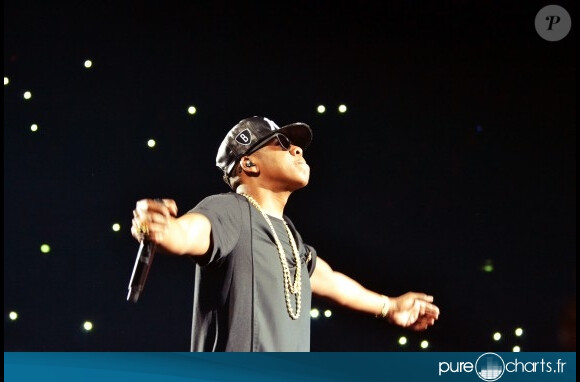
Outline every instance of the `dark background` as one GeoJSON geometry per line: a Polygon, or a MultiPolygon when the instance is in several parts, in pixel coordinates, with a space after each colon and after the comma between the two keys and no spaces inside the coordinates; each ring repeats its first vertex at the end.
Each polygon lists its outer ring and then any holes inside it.
{"type": "Polygon", "coordinates": [[[558,43],[542,40],[533,26],[536,13],[551,2],[418,1],[370,2],[271,2],[258,5],[212,1],[12,1],[4,1],[4,74],[11,82],[4,86],[4,351],[185,351],[189,350],[194,268],[190,259],[157,255],[144,292],[137,304],[126,302],[127,287],[138,246],[129,231],[135,201],[145,197],[175,198],[182,214],[208,194],[228,191],[213,160],[224,134],[242,118],[263,114],[281,125],[302,120],[314,129],[314,143],[305,153],[311,167],[311,184],[293,195],[286,210],[305,239],[335,268],[372,289],[393,296],[412,290],[432,293],[442,313],[435,327],[417,334],[314,299],[314,306],[333,310],[332,317],[312,320],[312,351],[420,351],[419,341],[429,339],[431,351],[509,351],[517,344],[525,351],[575,350],[576,228],[576,91],[575,3],[558,1],[572,16],[572,30],[558,43]],[[95,324],[92,333],[81,330],[85,319],[95,324]],[[43,242],[52,246],[49,255],[39,252],[43,242]],[[402,334],[410,340],[403,348],[396,343],[402,334]],[[504,334],[500,342],[491,341],[495,330],[504,334]],[[154,150],[145,145],[150,137],[158,141],[154,150]],[[523,327],[525,336],[515,338],[514,328],[523,327]],[[342,102],[349,108],[344,115],[336,111],[342,102]],[[196,115],[187,114],[189,104],[198,107],[196,115]],[[328,107],[325,114],[315,112],[320,103],[328,107]],[[20,314],[17,321],[7,319],[12,310],[20,314]],[[22,98],[25,89],[33,92],[30,101],[22,98]],[[486,263],[493,263],[494,272],[483,272],[486,263]],[[82,65],[87,58],[95,63],[89,70],[82,65]],[[40,125],[36,134],[29,131],[32,123],[40,125]],[[114,223],[122,224],[119,233],[110,229],[114,223]]]}

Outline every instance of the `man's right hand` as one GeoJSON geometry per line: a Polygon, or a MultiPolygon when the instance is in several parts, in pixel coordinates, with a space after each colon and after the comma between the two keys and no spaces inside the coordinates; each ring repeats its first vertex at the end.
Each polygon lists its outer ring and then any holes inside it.
{"type": "Polygon", "coordinates": [[[171,217],[177,217],[177,206],[174,200],[170,199],[142,199],[137,202],[133,214],[131,233],[133,237],[139,241],[146,239],[156,243],[161,242],[168,227],[168,222],[171,217]]]}

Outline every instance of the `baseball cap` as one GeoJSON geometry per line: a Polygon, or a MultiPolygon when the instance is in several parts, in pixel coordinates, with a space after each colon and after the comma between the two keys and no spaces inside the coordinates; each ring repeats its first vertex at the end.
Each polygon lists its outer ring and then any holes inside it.
{"type": "Polygon", "coordinates": [[[305,150],[310,144],[312,140],[312,130],[307,124],[300,122],[290,124],[280,127],[274,122],[267,118],[259,116],[252,117],[243,119],[230,130],[220,145],[218,151],[216,158],[216,166],[222,170],[226,176],[229,176],[237,161],[243,156],[252,152],[252,150],[278,133],[281,133],[288,137],[293,144],[305,150]]]}

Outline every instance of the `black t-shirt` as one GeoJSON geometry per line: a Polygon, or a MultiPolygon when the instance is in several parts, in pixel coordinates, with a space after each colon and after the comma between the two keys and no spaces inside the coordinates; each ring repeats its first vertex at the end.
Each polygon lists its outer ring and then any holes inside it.
{"type": "MultiPolygon", "coordinates": [[[[311,295],[310,276],[314,270],[316,261],[316,251],[304,243],[290,220],[284,216],[297,244],[301,260],[301,275],[302,285],[300,318],[293,320],[287,310],[285,297],[282,265],[271,229],[262,215],[244,196],[233,193],[225,193],[207,197],[190,211],[205,215],[211,222],[212,249],[204,256],[197,259],[195,283],[191,346],[191,351],[281,351],[294,352],[310,350],[310,321],[311,295]]],[[[294,281],[296,266],[288,236],[282,220],[268,216],[284,249],[291,275],[291,282],[294,281]]],[[[292,310],[296,313],[296,301],[294,295],[290,295],[292,310]]]]}

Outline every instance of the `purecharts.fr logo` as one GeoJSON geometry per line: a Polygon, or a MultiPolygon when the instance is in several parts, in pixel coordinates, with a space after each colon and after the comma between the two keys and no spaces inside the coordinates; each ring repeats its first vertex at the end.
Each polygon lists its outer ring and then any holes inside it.
{"type": "Polygon", "coordinates": [[[547,361],[543,358],[533,361],[524,361],[516,359],[505,362],[502,357],[495,353],[487,352],[479,356],[475,362],[463,361],[449,361],[439,362],[438,371],[439,376],[452,374],[473,373],[477,375],[481,380],[488,382],[498,381],[505,373],[564,373],[564,366],[567,364],[559,358],[555,361],[547,361]]]}

